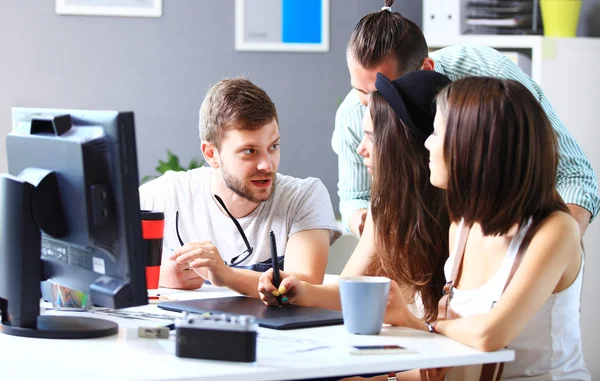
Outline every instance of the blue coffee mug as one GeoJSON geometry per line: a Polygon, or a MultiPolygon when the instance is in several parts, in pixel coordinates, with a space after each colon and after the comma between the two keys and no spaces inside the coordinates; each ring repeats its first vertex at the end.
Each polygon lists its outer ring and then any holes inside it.
{"type": "Polygon", "coordinates": [[[370,335],[375,335],[380,333],[382,326],[390,288],[390,279],[383,277],[361,276],[354,277],[344,277],[339,279],[339,285],[341,302],[344,325],[349,333],[355,334],[370,335]]]}

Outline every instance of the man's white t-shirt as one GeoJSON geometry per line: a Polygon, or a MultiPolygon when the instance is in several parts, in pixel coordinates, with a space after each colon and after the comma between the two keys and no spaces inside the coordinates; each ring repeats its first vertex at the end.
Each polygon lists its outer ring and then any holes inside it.
{"type": "MultiPolygon", "coordinates": [[[[176,232],[176,212],[179,212],[178,229],[183,242],[212,241],[224,260],[229,264],[233,258],[243,253],[246,249],[243,239],[230,217],[222,212],[210,191],[210,180],[213,169],[209,167],[203,167],[184,172],[167,171],[163,176],[140,186],[140,201],[142,210],[162,211],[165,215],[165,226],[163,246],[163,256],[168,256],[171,251],[181,247],[176,232]]],[[[269,200],[260,203],[256,209],[247,216],[237,219],[248,239],[250,245],[253,249],[253,255],[239,265],[249,265],[271,260],[269,232],[274,231],[279,256],[283,256],[289,237],[298,232],[311,229],[329,229],[330,246],[340,237],[341,231],[338,227],[329,195],[322,182],[315,178],[300,179],[288,176],[277,174],[273,193],[269,200]]]]}

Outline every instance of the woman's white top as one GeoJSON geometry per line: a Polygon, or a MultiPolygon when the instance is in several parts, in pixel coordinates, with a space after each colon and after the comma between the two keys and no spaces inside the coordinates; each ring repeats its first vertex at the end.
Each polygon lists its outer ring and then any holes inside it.
{"type": "MultiPolygon", "coordinates": [[[[509,344],[507,348],[515,350],[515,360],[504,364],[502,380],[592,380],[584,363],[582,349],[580,325],[580,303],[583,275],[584,262],[582,257],[579,273],[572,284],[560,292],[552,294],[535,316],[526,326],[519,336],[509,344]]],[[[454,288],[450,306],[457,313],[464,317],[489,312],[502,293],[521,244],[531,224],[531,220],[520,228],[510,244],[503,262],[495,275],[485,284],[475,289],[465,290],[454,288]]],[[[451,277],[456,251],[456,247],[444,266],[446,280],[451,277]]],[[[456,244],[458,244],[463,225],[462,220],[457,229],[456,244]]]]}

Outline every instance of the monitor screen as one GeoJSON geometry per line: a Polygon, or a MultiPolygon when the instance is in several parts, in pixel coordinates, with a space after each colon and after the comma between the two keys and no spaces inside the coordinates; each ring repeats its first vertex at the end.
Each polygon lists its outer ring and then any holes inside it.
{"type": "Polygon", "coordinates": [[[6,139],[9,174],[0,177],[0,293],[0,308],[2,312],[2,332],[21,335],[44,337],[39,311],[40,293],[40,282],[45,280],[88,293],[94,305],[117,308],[148,304],[145,274],[145,259],[143,255],[138,188],[139,184],[133,112],[12,108],[13,130],[6,139]]]}

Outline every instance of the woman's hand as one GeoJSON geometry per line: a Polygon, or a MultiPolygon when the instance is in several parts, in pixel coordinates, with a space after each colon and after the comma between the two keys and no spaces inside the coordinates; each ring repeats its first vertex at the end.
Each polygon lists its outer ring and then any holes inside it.
{"type": "Polygon", "coordinates": [[[416,317],[409,311],[404,297],[402,291],[397,282],[391,281],[387,304],[384,319],[384,323],[390,324],[396,326],[402,326],[414,328],[418,326],[421,330],[427,326],[423,323],[419,325],[415,324],[416,317]]]}
{"type": "Polygon", "coordinates": [[[282,271],[279,272],[281,280],[278,290],[273,283],[273,270],[269,269],[261,275],[259,279],[258,290],[261,300],[268,305],[278,305],[277,297],[281,295],[283,303],[293,303],[297,300],[299,296],[305,294],[305,284],[297,278],[289,275],[282,271]]]}

